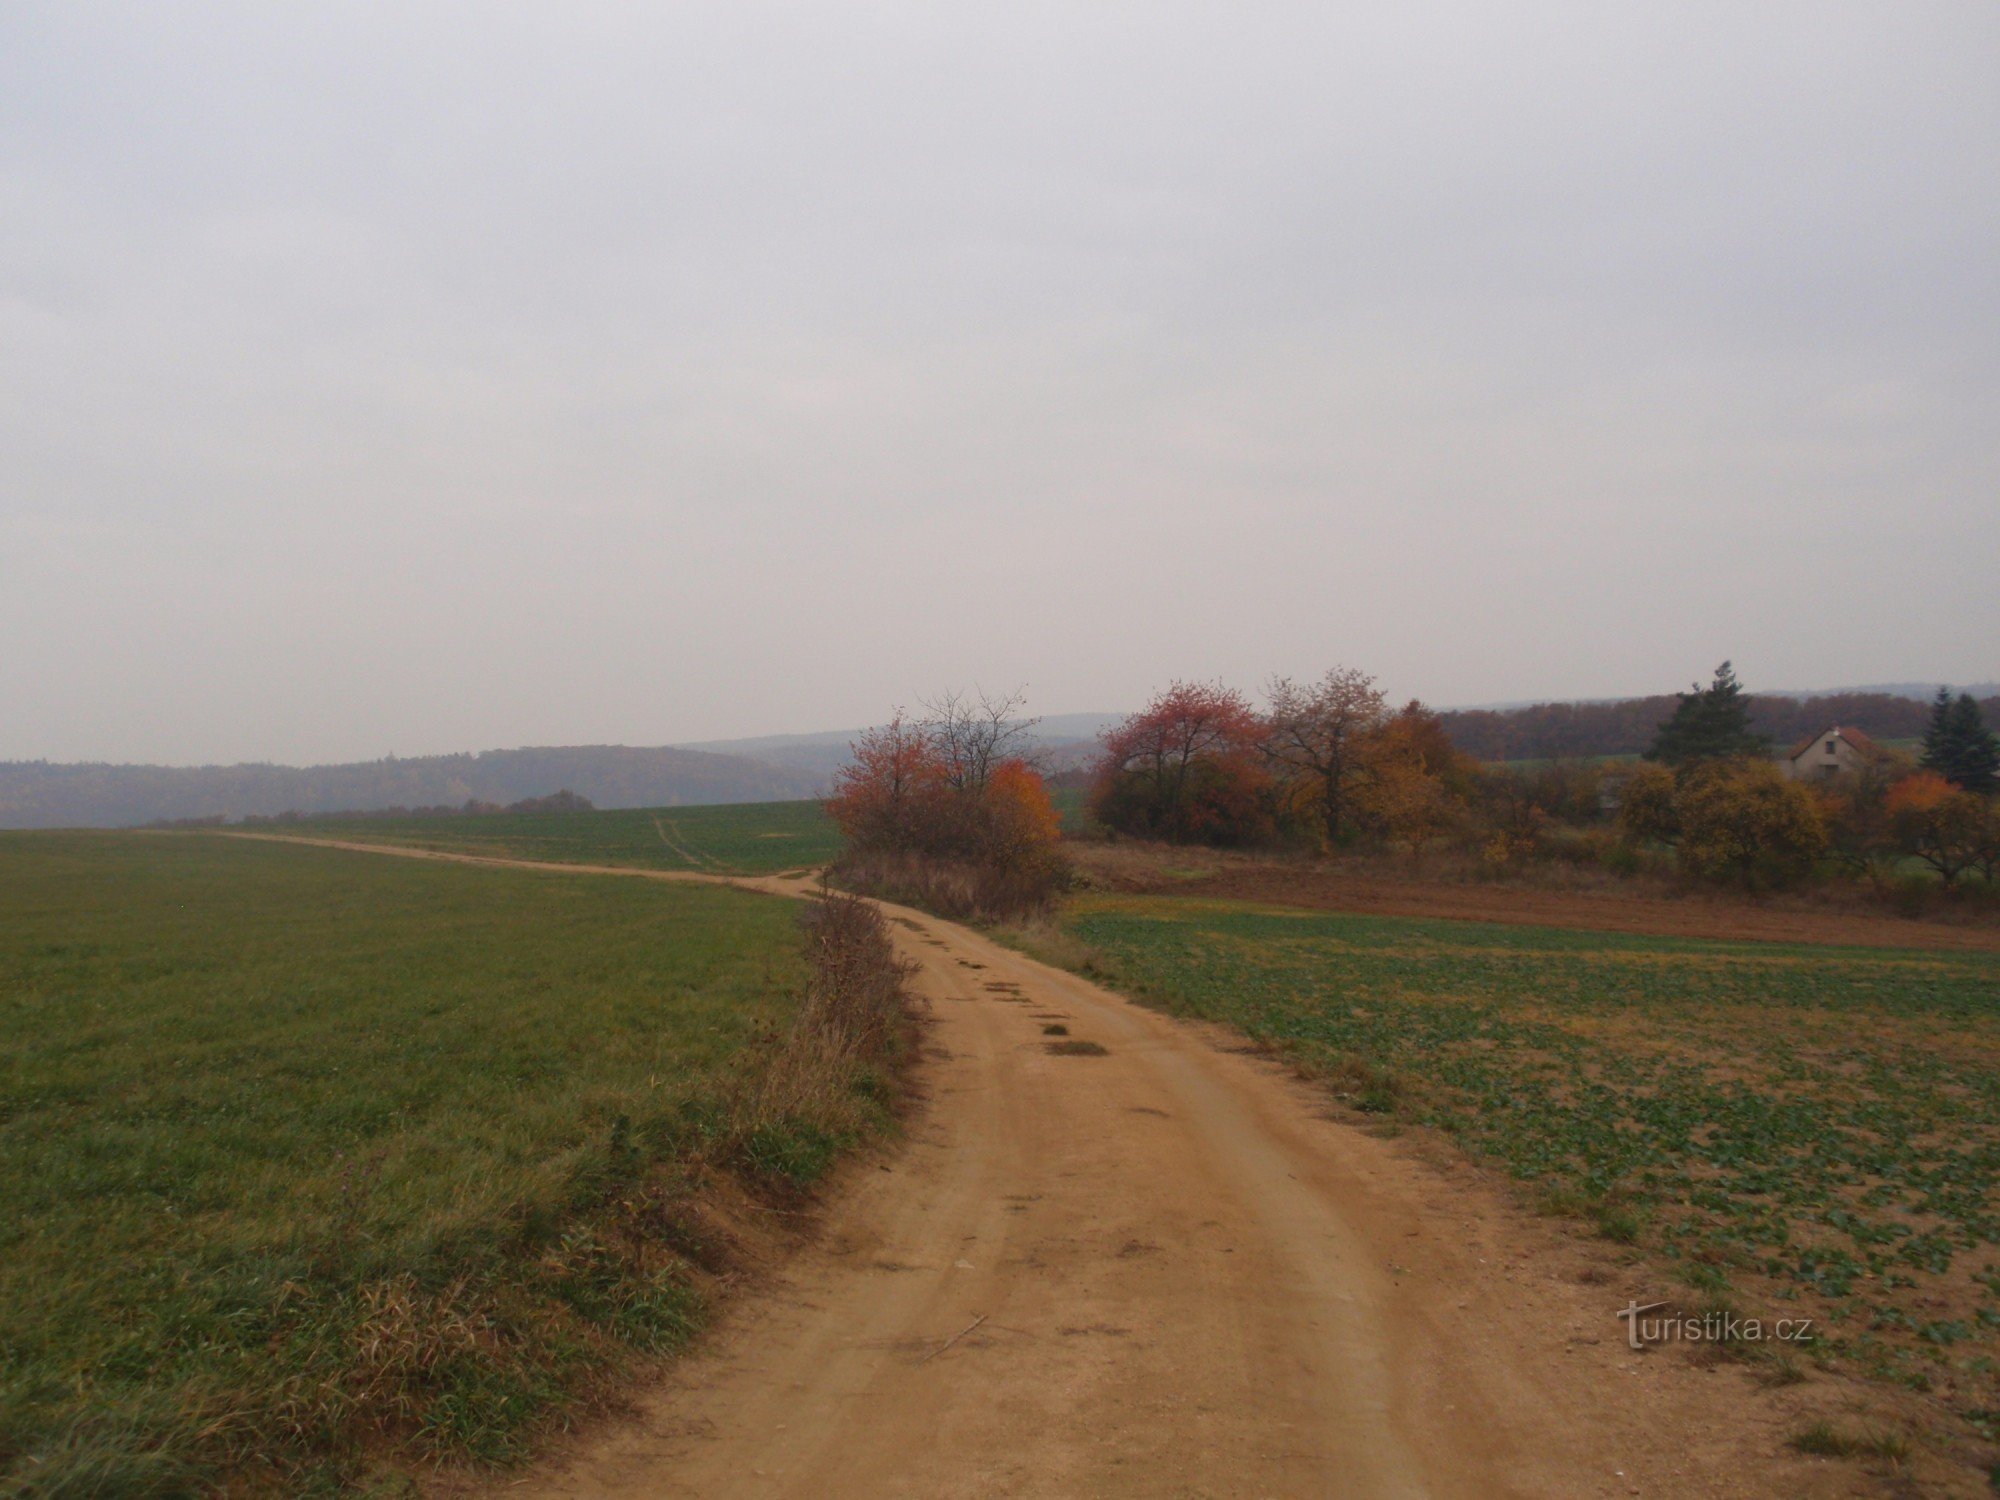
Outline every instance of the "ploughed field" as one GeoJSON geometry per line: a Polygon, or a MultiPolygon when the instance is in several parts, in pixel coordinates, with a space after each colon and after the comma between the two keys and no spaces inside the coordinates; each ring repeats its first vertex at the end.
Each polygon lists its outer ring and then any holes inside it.
{"type": "Polygon", "coordinates": [[[198,835],[0,834],[0,1381],[0,1493],[204,1493],[222,1476],[291,1494],[354,1478],[373,1452],[510,1457],[545,1410],[633,1355],[680,1345],[702,1315],[699,1245],[676,1230],[682,1180],[727,1139],[780,1174],[807,1178],[825,1165],[832,1138],[812,1122],[745,1122],[741,1102],[796,1006],[805,974],[797,904],[725,888],[539,874],[198,835]]]}
{"type": "Polygon", "coordinates": [[[390,818],[311,818],[258,829],[301,837],[373,842],[450,852],[563,863],[612,865],[718,874],[766,874],[824,865],[839,851],[839,833],[816,800],[689,807],[390,818]]]}
{"type": "Polygon", "coordinates": [[[1073,903],[1062,919],[1080,965],[1172,1012],[1224,1021],[1280,1048],[1390,1130],[1403,1123],[1433,1127],[1522,1180],[1549,1212],[1586,1218],[1600,1234],[1668,1258],[1685,1284],[1689,1308],[1725,1303],[1748,1313],[1815,1316],[1822,1336],[1808,1351],[1938,1395],[1992,1437],[2000,1412],[2000,954],[1746,944],[1521,926],[1317,913],[1180,897],[1094,896],[1073,903]]]}

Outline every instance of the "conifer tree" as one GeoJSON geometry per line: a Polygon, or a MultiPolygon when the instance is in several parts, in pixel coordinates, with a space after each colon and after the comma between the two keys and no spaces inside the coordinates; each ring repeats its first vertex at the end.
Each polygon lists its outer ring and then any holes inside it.
{"type": "Polygon", "coordinates": [[[1940,685],[1932,702],[1930,715],[1923,738],[1920,767],[1943,774],[1942,757],[1947,755],[1951,736],[1952,700],[1948,687],[1940,685]]]}
{"type": "Polygon", "coordinates": [[[1768,754],[1768,740],[1750,729],[1750,699],[1740,686],[1729,661],[1720,664],[1708,689],[1694,683],[1689,693],[1680,694],[1675,712],[1659,726],[1654,742],[1644,758],[1662,762],[1677,769],[1703,761],[1768,754]]]}
{"type": "Polygon", "coordinates": [[[1987,796],[2000,784],[2000,738],[1985,725],[1979,706],[1969,693],[1963,693],[1954,701],[1946,688],[1940,686],[1924,738],[1920,763],[1924,769],[1934,771],[1965,791],[1987,796]]]}

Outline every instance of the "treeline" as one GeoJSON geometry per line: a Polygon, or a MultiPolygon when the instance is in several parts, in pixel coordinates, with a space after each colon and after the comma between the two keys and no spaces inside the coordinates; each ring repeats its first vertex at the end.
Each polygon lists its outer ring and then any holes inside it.
{"type": "Polygon", "coordinates": [[[1766,756],[1766,740],[1752,728],[1751,702],[1725,661],[1708,687],[1679,696],[1674,714],[1660,727],[1643,764],[1622,785],[1618,817],[1628,841],[1669,847],[1681,872],[1701,878],[1757,886],[1797,885],[1825,867],[1865,880],[1880,893],[1895,889],[1901,867],[1912,860],[1928,868],[1947,892],[1977,874],[1990,894],[2000,870],[2000,742],[1970,694],[1955,699],[1942,687],[1926,712],[1921,753],[1916,759],[1868,743],[1855,748],[1859,764],[1808,780],[1787,776],[1766,756]]]}
{"type": "Polygon", "coordinates": [[[1804,782],[1783,773],[1728,662],[1707,686],[1667,699],[1639,746],[1647,760],[1636,768],[1552,756],[1535,769],[1485,765],[1452,742],[1444,717],[1415,702],[1394,709],[1364,672],[1338,667],[1311,684],[1272,679],[1261,708],[1226,685],[1176,683],[1107,734],[1089,789],[1092,813],[1110,831],[1151,839],[1252,847],[1454,849],[1489,876],[1549,858],[1599,866],[1618,874],[1659,867],[1696,879],[1765,888],[1854,874],[1885,894],[1902,885],[1912,861],[1932,872],[1911,895],[1981,881],[1989,890],[2000,871],[2000,743],[1970,695],[1916,706],[1923,753],[1912,758],[1863,741],[1853,768],[1804,782]]]}
{"type": "MultiPolygon", "coordinates": [[[[582,812],[595,811],[595,805],[588,799],[566,788],[547,796],[526,798],[506,805],[472,799],[457,805],[355,809],[318,813],[290,810],[274,815],[248,815],[239,822],[242,827],[284,826],[335,821],[385,821],[441,819],[483,815],[582,812]]],[[[166,820],[151,826],[166,828],[220,827],[228,821],[219,816],[166,820]]]]}
{"type": "MultiPolygon", "coordinates": [[[[1659,725],[1675,713],[1680,695],[1663,695],[1607,702],[1547,703],[1512,709],[1447,711],[1438,715],[1445,732],[1458,749],[1485,761],[1577,758],[1641,754],[1648,748],[1659,725]]],[[[1887,693],[1849,693],[1806,698],[1749,695],[1749,727],[1781,750],[1833,724],[1858,729],[1877,740],[1916,739],[1925,733],[1930,708],[1923,701],[1887,693]]],[[[2000,721],[2000,696],[1980,703],[1988,722],[2000,721]]]]}
{"type": "Polygon", "coordinates": [[[1261,712],[1239,691],[1220,684],[1176,683],[1103,736],[1103,753],[1091,777],[1090,805],[1097,820],[1111,830],[1167,841],[1249,846],[1282,842],[1332,848],[1369,840],[1402,843],[1419,850],[1445,832],[1479,791],[1480,765],[1452,744],[1438,715],[1416,701],[1393,710],[1371,676],[1355,669],[1335,667],[1314,683],[1272,679],[1261,712]]]}
{"type": "Polygon", "coordinates": [[[192,767],[28,762],[0,763],[0,827],[32,828],[133,826],[187,819],[238,821],[251,816],[327,815],[346,810],[378,811],[461,807],[467,801],[504,806],[566,786],[602,809],[785,800],[812,796],[822,788],[817,778],[740,757],[667,747],[585,746],[529,748],[301,768],[270,764],[192,767]]]}

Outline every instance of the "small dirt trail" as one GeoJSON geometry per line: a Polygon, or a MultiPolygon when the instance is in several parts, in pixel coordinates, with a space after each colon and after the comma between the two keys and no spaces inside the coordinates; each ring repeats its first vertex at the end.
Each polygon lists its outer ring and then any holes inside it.
{"type": "MultiPolygon", "coordinates": [[[[851,1166],[825,1213],[822,1232],[752,1296],[739,1299],[697,1351],[636,1398],[634,1415],[594,1425],[533,1469],[495,1482],[495,1497],[1028,1497],[1821,1496],[1883,1493],[1864,1470],[1790,1454],[1783,1438],[1801,1422],[1796,1393],[1760,1390],[1745,1371],[1627,1350],[1615,1314],[1627,1295],[1601,1272],[1613,1251],[1576,1245],[1508,1210],[1486,1186],[1327,1116],[1325,1098],[1219,1030],[1178,1022],[927,914],[889,908],[899,945],[920,967],[912,985],[932,1007],[921,1105],[901,1146],[851,1166]],[[1102,1055],[1053,1054],[1055,1040],[1098,1043],[1102,1055]]],[[[734,885],[800,896],[809,879],[742,878],[734,885]]],[[[474,858],[470,862],[578,873],[582,867],[474,858]]],[[[603,873],[686,880],[701,876],[620,869],[603,873]]],[[[335,842],[374,853],[451,856],[335,842]]]]}
{"type": "Polygon", "coordinates": [[[714,860],[689,848],[679,840],[678,824],[673,822],[674,834],[670,835],[659,816],[653,815],[652,822],[663,844],[674,854],[685,861],[690,869],[699,871],[706,867],[709,872],[720,873],[714,860]]]}

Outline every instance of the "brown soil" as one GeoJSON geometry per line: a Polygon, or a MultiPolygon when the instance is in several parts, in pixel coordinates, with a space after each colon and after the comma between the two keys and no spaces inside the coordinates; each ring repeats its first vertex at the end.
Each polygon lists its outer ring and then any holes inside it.
{"type": "Polygon", "coordinates": [[[1705,896],[1670,897],[1610,891],[1576,892],[1483,882],[1454,882],[1289,861],[1264,861],[1128,846],[1080,846],[1077,861],[1104,886],[1126,892],[1242,900],[1361,914],[1464,920],[1728,940],[2000,952],[2000,929],[1926,922],[1881,915],[1810,910],[1705,896]]]}
{"type": "MultiPolygon", "coordinates": [[[[700,1349],[635,1398],[632,1416],[591,1426],[537,1467],[493,1482],[492,1496],[702,1497],[1241,1496],[1828,1496],[1985,1493],[1984,1480],[1921,1445],[1907,1464],[1806,1458],[1786,1439],[1819,1417],[1862,1432],[1899,1422],[1888,1395],[1824,1374],[1782,1389],[1760,1385],[1747,1367],[1627,1348],[1617,1308],[1670,1296],[1629,1254],[1524,1215],[1461,1159],[1333,1117],[1325,1096],[1227,1033],[1172,1020],[950,923],[892,907],[915,989],[933,1008],[921,1104],[900,1150],[851,1165],[827,1210],[820,1237],[735,1304],[700,1349]],[[1037,1014],[1058,1013],[1103,1056],[1056,1056],[1046,1052],[1037,1014]]],[[[801,880],[736,881],[752,889],[803,895],[801,880]]]]}

